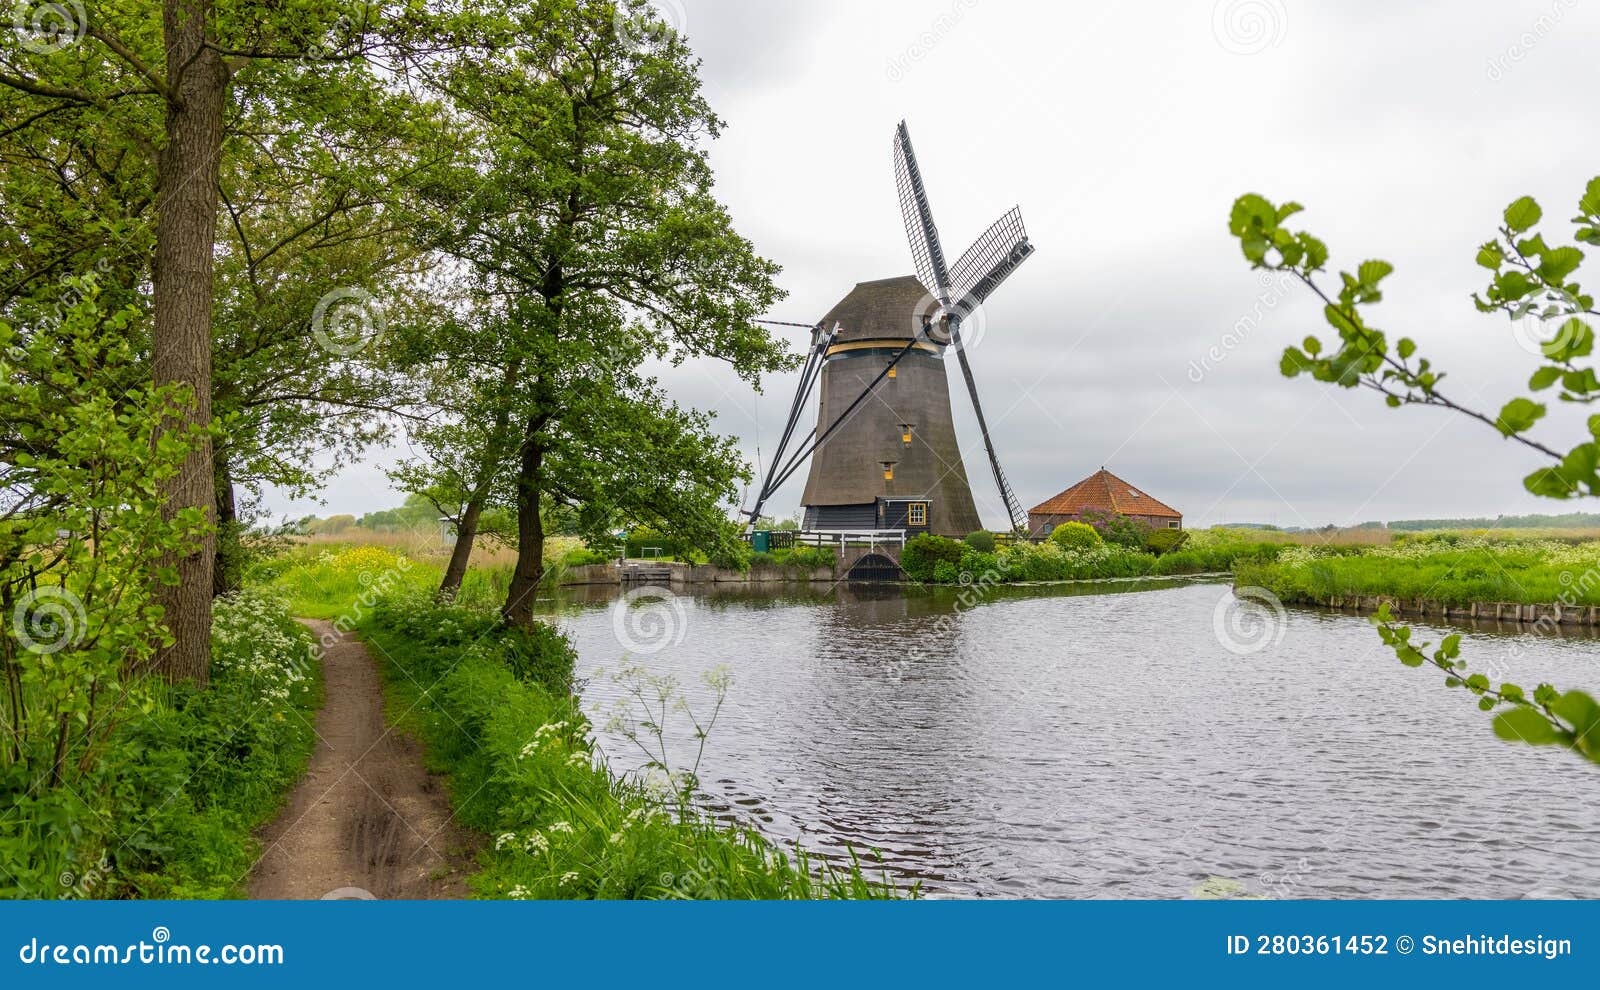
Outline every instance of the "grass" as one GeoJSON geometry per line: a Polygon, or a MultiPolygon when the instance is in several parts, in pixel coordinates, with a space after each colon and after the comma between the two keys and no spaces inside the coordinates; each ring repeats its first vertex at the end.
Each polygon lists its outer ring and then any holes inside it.
{"type": "Polygon", "coordinates": [[[0,800],[10,824],[0,832],[0,870],[6,896],[40,898],[223,898],[243,896],[244,884],[261,848],[251,832],[276,814],[291,787],[302,777],[316,739],[310,722],[321,702],[320,669],[310,658],[311,636],[290,618],[282,602],[253,592],[218,600],[213,631],[213,676],[208,690],[141,682],[130,685],[141,697],[141,713],[118,728],[103,753],[66,787],[37,788],[0,774],[0,800]]]}
{"type": "Polygon", "coordinates": [[[470,570],[457,605],[443,606],[432,597],[440,569],[370,545],[310,553],[304,550],[251,569],[253,578],[288,593],[305,614],[348,618],[379,659],[390,721],[422,741],[429,767],[447,778],[459,822],[492,838],[480,855],[482,870],[469,881],[478,896],[500,898],[771,899],[876,898],[916,894],[870,878],[857,861],[835,864],[778,848],[749,826],[710,819],[685,798],[693,784],[678,776],[665,790],[657,778],[613,775],[594,746],[589,724],[572,690],[573,651],[563,636],[549,626],[526,631],[503,628],[496,614],[496,571],[470,570]]]}
{"type": "Polygon", "coordinates": [[[1330,597],[1387,596],[1407,600],[1423,600],[1459,606],[1499,602],[1529,604],[1600,605],[1600,541],[1574,544],[1522,538],[1512,540],[1435,535],[1351,554],[1332,554],[1307,548],[1284,551],[1274,560],[1244,562],[1236,571],[1236,584],[1266,588],[1286,602],[1325,603],[1330,597]]]}

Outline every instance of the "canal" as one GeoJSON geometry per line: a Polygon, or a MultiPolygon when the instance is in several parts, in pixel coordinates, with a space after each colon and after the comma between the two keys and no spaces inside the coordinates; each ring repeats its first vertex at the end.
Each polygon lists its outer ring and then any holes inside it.
{"type": "MultiPolygon", "coordinates": [[[[614,770],[639,767],[639,751],[605,724],[627,697],[614,675],[626,661],[677,679],[694,711],[709,713],[714,695],[701,674],[725,668],[732,684],[699,768],[705,800],[717,813],[746,820],[772,838],[830,855],[877,849],[889,874],[934,896],[1181,898],[1222,891],[1286,898],[1454,898],[1591,897],[1600,891],[1600,770],[1560,751],[1502,744],[1467,693],[1445,688],[1441,673],[1402,668],[1361,617],[1239,603],[1222,583],[918,591],[781,588],[693,594],[583,590],[553,605],[579,647],[583,697],[614,770]]],[[[1426,628],[1428,639],[1463,631],[1465,658],[1530,689],[1539,681],[1600,689],[1599,643],[1583,637],[1548,638],[1505,628],[1426,628]]],[[[696,741],[681,714],[666,726],[675,765],[693,764],[696,741]]]]}

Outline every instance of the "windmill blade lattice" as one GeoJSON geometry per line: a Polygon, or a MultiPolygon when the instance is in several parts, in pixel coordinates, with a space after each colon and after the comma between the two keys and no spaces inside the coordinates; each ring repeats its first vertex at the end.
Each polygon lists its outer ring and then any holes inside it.
{"type": "Polygon", "coordinates": [[[951,297],[958,312],[966,316],[986,299],[1033,253],[1019,208],[1014,207],[989,228],[957,261],[950,271],[951,297]]]}
{"type": "Polygon", "coordinates": [[[897,127],[894,146],[896,179],[902,213],[919,280],[946,306],[949,302],[949,275],[940,240],[906,124],[903,120],[897,127]]]}

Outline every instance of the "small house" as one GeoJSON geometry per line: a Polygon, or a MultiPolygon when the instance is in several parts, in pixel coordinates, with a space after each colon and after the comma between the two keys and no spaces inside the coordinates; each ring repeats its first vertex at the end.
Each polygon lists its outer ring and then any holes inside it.
{"type": "Polygon", "coordinates": [[[1112,474],[1102,467],[1099,471],[1029,510],[1028,519],[1030,535],[1036,539],[1046,537],[1061,523],[1080,520],[1085,513],[1115,513],[1157,529],[1182,529],[1182,514],[1149,494],[1112,474]]]}

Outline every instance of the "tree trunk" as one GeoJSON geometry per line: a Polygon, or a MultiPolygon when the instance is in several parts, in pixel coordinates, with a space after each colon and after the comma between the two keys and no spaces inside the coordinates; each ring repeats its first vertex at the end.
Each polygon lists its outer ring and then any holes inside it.
{"type": "Polygon", "coordinates": [[[476,497],[468,503],[458,523],[457,534],[450,559],[439,590],[439,596],[444,599],[453,599],[459,591],[467,569],[484,502],[483,497],[476,497]]]}
{"type": "MultiPolygon", "coordinates": [[[[166,140],[158,165],[157,227],[153,279],[154,296],[153,363],[155,386],[186,385],[192,390],[193,405],[164,423],[163,430],[185,434],[194,426],[210,426],[213,256],[218,208],[218,179],[227,73],[219,54],[205,47],[212,10],[211,0],[164,0],[163,19],[169,97],[166,112],[166,140]]],[[[209,673],[214,530],[209,525],[204,536],[170,563],[177,571],[178,583],[158,590],[173,644],[157,652],[152,669],[171,681],[190,679],[205,684],[209,673]]],[[[168,517],[197,508],[210,523],[215,511],[214,481],[209,438],[194,444],[179,472],[164,485],[164,512],[168,517]]]]}
{"type": "Polygon", "coordinates": [[[214,598],[240,590],[242,586],[242,574],[243,556],[235,493],[226,456],[220,449],[214,452],[214,476],[216,507],[216,550],[214,558],[212,581],[212,593],[214,598]]]}
{"type": "Polygon", "coordinates": [[[540,511],[541,503],[543,446],[535,439],[540,426],[530,420],[522,446],[517,483],[517,506],[518,554],[502,616],[508,624],[526,628],[534,625],[533,608],[544,569],[543,564],[544,530],[540,511]]]}

